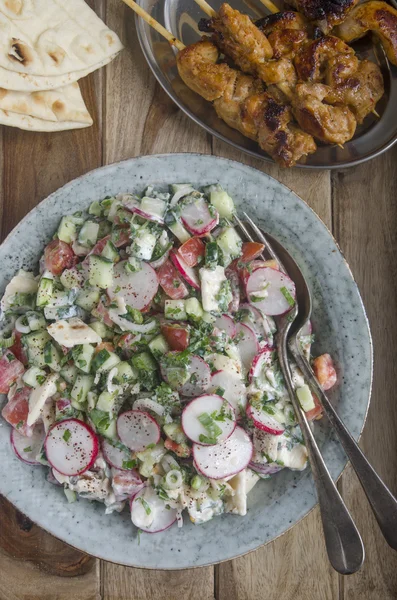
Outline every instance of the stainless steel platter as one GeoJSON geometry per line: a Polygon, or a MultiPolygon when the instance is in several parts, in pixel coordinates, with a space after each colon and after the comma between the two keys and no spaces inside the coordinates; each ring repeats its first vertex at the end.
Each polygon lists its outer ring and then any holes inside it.
{"type": "MultiPolygon", "coordinates": [[[[360,58],[369,58],[376,61],[381,67],[385,82],[385,94],[377,105],[378,119],[374,114],[367,117],[363,125],[358,127],[355,137],[343,147],[320,145],[316,153],[308,157],[306,163],[296,165],[302,168],[314,168],[337,169],[349,167],[371,159],[390,148],[397,140],[397,119],[396,115],[397,97],[397,68],[388,63],[380,46],[374,44],[369,36],[357,42],[353,46],[360,58]]],[[[176,66],[175,52],[163,38],[140,18],[136,16],[136,26],[141,47],[150,67],[160,84],[177,105],[193,120],[212,134],[242,151],[255,157],[271,162],[273,160],[255,143],[229,127],[218,118],[211,104],[189,89],[179,77],[176,66]]],[[[193,0],[139,0],[140,5],[186,45],[197,41],[201,35],[197,26],[200,19],[206,16],[193,0]]],[[[257,0],[230,0],[231,6],[258,19],[268,13],[266,8],[257,0]]],[[[218,11],[222,0],[211,0],[211,6],[218,11]]]]}

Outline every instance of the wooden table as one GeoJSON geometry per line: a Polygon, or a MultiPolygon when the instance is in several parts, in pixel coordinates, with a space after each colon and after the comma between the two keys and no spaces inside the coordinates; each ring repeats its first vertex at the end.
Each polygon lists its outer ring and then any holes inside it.
{"type": "MultiPolygon", "coordinates": [[[[197,152],[225,156],[251,165],[277,178],[306,200],[333,232],[348,260],[361,290],[371,323],[375,352],[375,375],[372,402],[361,446],[393,492],[397,495],[397,408],[396,395],[397,331],[396,316],[397,278],[396,258],[397,244],[397,146],[379,158],[356,168],[337,172],[322,171],[282,170],[269,164],[251,159],[213,138],[182,114],[156,83],[142,55],[136,38],[133,14],[120,0],[95,0],[90,3],[98,13],[123,39],[126,49],[114,63],[82,81],[83,93],[95,122],[93,127],[80,131],[50,134],[33,134],[9,128],[0,129],[1,158],[0,181],[3,238],[29,210],[49,194],[70,180],[99,166],[138,155],[175,152],[197,152]]],[[[349,577],[338,576],[328,565],[317,509],[282,537],[253,553],[218,566],[177,572],[148,571],[123,567],[97,560],[72,549],[35,526],[2,498],[0,502],[0,600],[239,600],[393,600],[397,598],[397,557],[380,535],[363,493],[352,470],[348,468],[339,483],[339,487],[359,527],[365,542],[367,557],[361,573],[349,577]]]]}

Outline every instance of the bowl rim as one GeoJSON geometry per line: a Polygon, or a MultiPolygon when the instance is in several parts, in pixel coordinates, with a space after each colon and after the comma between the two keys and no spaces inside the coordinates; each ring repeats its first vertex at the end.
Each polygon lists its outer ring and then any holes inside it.
{"type": "MultiPolygon", "coordinates": [[[[6,244],[8,240],[39,206],[44,205],[62,190],[66,190],[87,177],[101,171],[111,170],[115,167],[128,163],[132,163],[138,160],[190,156],[200,158],[210,158],[230,164],[241,165],[249,170],[256,171],[275,181],[284,187],[309,209],[312,214],[323,226],[336,246],[348,270],[361,306],[368,336],[370,355],[368,397],[361,427],[356,439],[357,443],[360,441],[367,419],[372,396],[374,363],[374,351],[370,325],[360,291],[351,269],[337,241],[328,227],[306,201],[286,185],[270,175],[258,169],[235,160],[209,154],[190,152],[179,152],[177,153],[163,153],[144,155],[140,155],[98,167],[75,178],[55,190],[45,198],[39,202],[14,226],[1,243],[0,247],[6,244]]],[[[51,532],[44,525],[39,525],[32,521],[36,526],[42,529],[48,534],[70,547],[86,555],[115,564],[151,571],[155,570],[164,571],[180,571],[208,567],[231,561],[249,554],[265,546],[278,539],[291,530],[296,525],[305,519],[318,505],[317,500],[312,507],[282,532],[253,548],[237,554],[231,558],[226,558],[215,561],[187,567],[166,567],[144,566],[134,567],[131,563],[115,561],[97,554],[88,553],[51,532]]],[[[350,463],[346,456],[345,463],[341,471],[334,481],[338,482],[350,463]]],[[[29,519],[31,519],[10,500],[4,496],[9,503],[20,513],[29,519]]]]}

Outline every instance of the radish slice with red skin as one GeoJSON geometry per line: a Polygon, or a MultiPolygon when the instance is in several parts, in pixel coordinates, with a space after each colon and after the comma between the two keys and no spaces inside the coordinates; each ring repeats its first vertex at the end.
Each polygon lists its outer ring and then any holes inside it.
{"type": "Polygon", "coordinates": [[[235,419],[235,412],[232,406],[221,396],[208,394],[194,399],[186,405],[182,413],[181,422],[182,428],[186,436],[193,442],[204,445],[215,445],[201,441],[200,436],[210,437],[208,430],[199,422],[199,417],[205,413],[209,415],[215,411],[219,413],[222,411],[225,413],[225,421],[215,421],[216,425],[223,431],[217,439],[217,444],[227,439],[233,432],[236,426],[235,419]]]}
{"type": "Polygon", "coordinates": [[[194,235],[204,235],[216,227],[219,221],[219,215],[212,206],[211,208],[214,212],[212,217],[208,204],[203,198],[200,198],[186,205],[183,209],[181,215],[181,219],[186,228],[194,235]]]}
{"type": "Polygon", "coordinates": [[[169,250],[167,250],[160,258],[154,261],[151,261],[149,262],[150,266],[154,269],[158,269],[168,260],[169,256],[169,250]]]}
{"type": "Polygon", "coordinates": [[[294,302],[296,295],[295,283],[285,274],[270,267],[263,267],[255,270],[249,277],[246,286],[246,292],[248,300],[251,304],[254,303],[255,307],[263,311],[265,315],[274,316],[285,314],[293,308],[285,295],[289,295],[294,302]],[[255,298],[260,297],[265,290],[267,296],[254,302],[255,298]]]}
{"type": "Polygon", "coordinates": [[[139,529],[147,533],[157,533],[165,530],[175,523],[177,516],[177,509],[167,508],[167,503],[158,496],[154,489],[147,485],[135,495],[130,504],[131,510],[131,519],[134,525],[139,529]]]}
{"type": "Polygon", "coordinates": [[[264,347],[257,356],[253,359],[251,368],[249,374],[249,382],[252,383],[253,379],[258,377],[262,374],[264,366],[270,366],[272,361],[272,351],[268,347],[264,347]]]}
{"type": "Polygon", "coordinates": [[[254,306],[247,303],[240,304],[240,310],[248,311],[252,318],[247,317],[243,318],[242,322],[246,324],[254,330],[257,336],[268,339],[271,334],[271,329],[267,317],[259,310],[254,306]]]}
{"type": "Polygon", "coordinates": [[[130,208],[126,205],[126,209],[127,207],[132,212],[145,219],[154,222],[161,224],[164,224],[164,219],[157,215],[152,214],[148,213],[143,210],[138,206],[134,206],[130,208]]]}
{"type": "Polygon", "coordinates": [[[102,451],[104,456],[105,460],[110,466],[120,470],[130,470],[123,467],[123,463],[132,460],[132,453],[128,453],[120,448],[113,446],[107,439],[102,439],[101,444],[102,451]]]}
{"type": "Polygon", "coordinates": [[[114,266],[113,277],[113,286],[108,289],[108,294],[111,300],[115,300],[119,297],[123,297],[125,304],[141,311],[150,304],[157,292],[159,284],[158,278],[155,270],[148,264],[142,261],[140,270],[132,273],[126,270],[125,266],[128,261],[121,261],[114,266]]]}
{"type": "Polygon", "coordinates": [[[238,419],[241,412],[245,413],[246,404],[247,402],[246,387],[241,378],[236,374],[221,370],[214,373],[211,377],[211,383],[208,391],[215,393],[220,387],[224,390],[222,397],[226,399],[234,409],[238,419]]]}
{"type": "Polygon", "coordinates": [[[190,267],[178,253],[174,251],[171,251],[170,256],[172,262],[182,276],[189,285],[196,289],[200,289],[200,283],[199,278],[194,268],[190,267]]]}
{"type": "MultiPolygon", "coordinates": [[[[180,395],[191,398],[201,396],[209,387],[211,375],[211,370],[208,364],[200,357],[196,355],[189,355],[190,363],[187,369],[189,377],[185,382],[176,388],[180,395]],[[194,383],[190,380],[193,375],[194,383]]],[[[167,376],[167,368],[160,364],[161,373],[164,380],[169,383],[167,376]]]]}
{"type": "Polygon", "coordinates": [[[253,360],[260,350],[260,348],[257,337],[253,329],[249,326],[241,322],[236,324],[236,345],[240,354],[242,362],[246,370],[250,369],[253,360]]]}
{"type": "Polygon", "coordinates": [[[40,465],[41,463],[35,459],[43,445],[45,437],[45,431],[43,425],[40,424],[35,426],[31,437],[24,436],[17,430],[13,428],[10,435],[10,439],[12,447],[17,457],[24,462],[31,465],[40,465]]]}
{"type": "Polygon", "coordinates": [[[262,410],[258,409],[249,404],[246,411],[248,417],[251,418],[255,427],[263,431],[265,431],[273,435],[280,435],[285,432],[285,428],[281,424],[268,413],[262,410]]]}
{"type": "Polygon", "coordinates": [[[214,326],[220,330],[225,331],[228,336],[233,339],[236,335],[236,326],[232,318],[228,315],[224,314],[217,318],[214,322],[214,326]]]}
{"type": "Polygon", "coordinates": [[[269,476],[277,473],[284,468],[281,466],[276,465],[272,464],[261,464],[253,462],[250,462],[248,466],[249,468],[258,473],[264,475],[269,475],[269,476]]]}
{"type": "Polygon", "coordinates": [[[205,446],[197,444],[193,444],[193,454],[196,469],[207,478],[214,479],[222,479],[240,472],[245,469],[251,460],[253,451],[253,446],[250,438],[247,432],[239,426],[237,426],[231,436],[221,443],[211,446],[205,446]]]}
{"type": "Polygon", "coordinates": [[[44,445],[47,459],[51,466],[64,476],[75,476],[81,474],[92,466],[96,459],[99,446],[97,437],[91,427],[79,420],[72,418],[55,423],[49,430],[45,439],[44,445]]]}
{"type": "Polygon", "coordinates": [[[160,438],[160,429],[154,418],[146,412],[138,410],[130,410],[119,415],[117,421],[117,432],[122,443],[133,451],[138,452],[142,451],[148,446],[152,444],[157,444],[160,438]]]}

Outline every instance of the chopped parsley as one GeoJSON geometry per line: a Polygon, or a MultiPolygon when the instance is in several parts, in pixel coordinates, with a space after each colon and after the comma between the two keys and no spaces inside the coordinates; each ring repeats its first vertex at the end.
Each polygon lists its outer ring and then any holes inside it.
{"type": "Polygon", "coordinates": [[[31,446],[27,446],[29,447],[24,448],[23,451],[26,452],[32,452],[32,450],[31,446]]]}
{"type": "Polygon", "coordinates": [[[71,437],[71,433],[70,430],[66,429],[62,437],[63,437],[64,441],[67,442],[68,442],[71,437]]]}
{"type": "Polygon", "coordinates": [[[138,499],[141,503],[147,515],[150,515],[151,513],[152,512],[150,507],[146,500],[143,497],[139,497],[138,499]]]}
{"type": "Polygon", "coordinates": [[[137,464],[137,460],[132,459],[130,460],[123,460],[122,463],[122,468],[125,469],[130,470],[136,468],[138,463],[137,464]]]}

